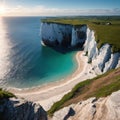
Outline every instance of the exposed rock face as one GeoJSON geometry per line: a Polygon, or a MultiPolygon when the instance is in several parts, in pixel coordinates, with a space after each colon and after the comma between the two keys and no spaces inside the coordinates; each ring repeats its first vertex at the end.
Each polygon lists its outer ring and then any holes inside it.
{"type": "Polygon", "coordinates": [[[12,98],[13,99],[7,100],[3,100],[4,102],[4,104],[0,105],[0,120],[47,120],[47,115],[43,108],[38,104],[26,101],[25,100],[12,98]]]}
{"type": "Polygon", "coordinates": [[[111,93],[113,94],[109,96],[104,98],[101,98],[97,100],[96,98],[91,98],[85,101],[82,101],[76,104],[73,104],[60,110],[55,113],[52,119],[53,120],[59,120],[57,119],[62,120],[120,120],[120,91],[116,91],[118,92],[111,93]]]}
{"type": "Polygon", "coordinates": [[[62,24],[52,23],[42,23],[41,28],[41,33],[42,39],[45,44],[49,46],[56,47],[61,46],[64,48],[71,48],[78,47],[82,48],[82,47],[84,43],[84,50],[86,54],[88,57],[88,62],[92,64],[92,68],[91,69],[95,71],[96,74],[101,74],[111,69],[117,68],[120,67],[120,53],[112,53],[111,46],[108,44],[104,44],[99,50],[97,47],[97,43],[95,39],[94,31],[89,29],[86,25],[75,26],[62,24]]]}
{"type": "Polygon", "coordinates": [[[120,53],[114,53],[113,55],[111,48],[112,47],[108,44],[104,44],[100,49],[97,48],[97,44],[95,40],[94,31],[93,31],[88,28],[87,29],[87,38],[84,45],[84,49],[85,53],[87,53],[88,58],[88,62],[90,62],[92,66],[92,70],[93,68],[96,73],[97,74],[101,74],[106,72],[111,69],[118,68],[120,65],[119,60],[120,62],[120,53]]]}
{"type": "MultiPolygon", "coordinates": [[[[98,54],[95,59],[92,60],[92,64],[97,73],[103,72],[103,70],[105,67],[105,63],[110,59],[111,55],[111,48],[109,44],[106,44],[104,45],[99,49],[98,54]]],[[[116,67],[116,66],[115,65],[115,67],[116,67]]]]}
{"type": "Polygon", "coordinates": [[[116,67],[117,68],[119,68],[120,66],[120,56],[118,62],[118,63],[116,67]]]}
{"type": "Polygon", "coordinates": [[[97,44],[95,40],[94,31],[93,31],[88,28],[87,29],[87,38],[84,45],[84,51],[87,53],[88,57],[88,62],[92,61],[92,59],[96,58],[96,57],[98,54],[97,44]]]}
{"type": "Polygon", "coordinates": [[[86,34],[87,26],[86,25],[82,25],[80,26],[73,26],[72,28],[72,32],[71,45],[73,47],[79,45],[83,45],[85,42],[86,38],[86,34]]]}
{"type": "Polygon", "coordinates": [[[62,45],[68,47],[66,46],[70,46],[71,40],[71,34],[72,26],[70,25],[66,25],[51,23],[42,23],[41,26],[41,32],[42,40],[46,45],[53,46],[60,46],[62,45]]]}
{"type": "Polygon", "coordinates": [[[61,47],[69,48],[77,46],[83,46],[84,42],[85,44],[86,37],[86,33],[87,27],[86,25],[76,26],[62,24],[52,23],[44,23],[44,21],[41,25],[41,32],[42,40],[44,43],[45,44],[49,46],[56,47],[58,46],[61,47]]]}
{"type": "MultiPolygon", "coordinates": [[[[105,64],[104,72],[106,72],[111,69],[114,69],[116,67],[117,69],[117,65],[119,65],[120,65],[119,61],[120,57],[119,58],[120,54],[120,53],[113,53],[115,54],[111,54],[111,56],[108,62],[106,63],[105,64]]],[[[119,67],[119,66],[118,66],[118,67],[119,67]]]]}

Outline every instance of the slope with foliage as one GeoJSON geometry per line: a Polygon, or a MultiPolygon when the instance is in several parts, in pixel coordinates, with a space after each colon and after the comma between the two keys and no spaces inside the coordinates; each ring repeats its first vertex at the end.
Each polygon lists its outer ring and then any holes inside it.
{"type": "Polygon", "coordinates": [[[119,69],[113,70],[110,71],[102,75],[98,76],[95,78],[81,82],[74,87],[68,94],[64,95],[62,99],[59,101],[53,104],[53,105],[48,112],[49,115],[53,115],[54,112],[60,109],[73,103],[76,103],[82,100],[88,99],[88,98],[92,97],[101,98],[99,97],[104,97],[109,95],[113,92],[119,90],[120,90],[120,67],[119,69]]]}

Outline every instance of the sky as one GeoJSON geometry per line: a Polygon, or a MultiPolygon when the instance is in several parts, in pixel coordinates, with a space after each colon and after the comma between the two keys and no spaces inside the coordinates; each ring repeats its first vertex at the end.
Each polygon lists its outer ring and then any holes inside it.
{"type": "Polygon", "coordinates": [[[72,15],[70,16],[77,15],[120,15],[120,0],[0,0],[0,14],[3,16],[61,16],[72,15]]]}

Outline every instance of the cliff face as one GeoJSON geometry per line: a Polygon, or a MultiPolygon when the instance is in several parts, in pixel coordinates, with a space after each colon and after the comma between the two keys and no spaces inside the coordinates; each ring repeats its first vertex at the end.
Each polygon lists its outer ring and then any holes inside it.
{"type": "Polygon", "coordinates": [[[71,42],[71,29],[72,29],[71,25],[53,24],[55,23],[42,23],[41,26],[41,34],[43,42],[47,45],[52,46],[59,46],[61,45],[66,46],[70,46],[71,42]]]}
{"type": "Polygon", "coordinates": [[[52,120],[58,120],[59,117],[59,120],[120,120],[120,91],[116,91],[118,92],[111,93],[113,94],[107,97],[98,99],[94,98],[91,98],[87,100],[79,102],[80,103],[74,104],[73,104],[60,110],[53,114],[55,115],[53,116],[52,120]]]}
{"type": "Polygon", "coordinates": [[[45,44],[49,46],[55,47],[58,46],[69,48],[76,46],[82,46],[84,44],[86,37],[86,32],[87,28],[86,25],[76,26],[62,24],[50,23],[42,23],[41,26],[41,32],[42,40],[44,43],[45,44]]]}
{"type": "Polygon", "coordinates": [[[73,47],[77,45],[83,45],[85,43],[86,35],[87,26],[85,25],[81,25],[83,26],[73,26],[72,28],[72,32],[71,45],[73,47]]]}
{"type": "Polygon", "coordinates": [[[87,29],[87,37],[86,41],[84,45],[84,50],[88,57],[88,62],[90,62],[92,66],[92,69],[97,73],[95,74],[100,74],[106,72],[111,69],[118,68],[120,65],[120,55],[119,51],[118,53],[112,53],[111,46],[109,44],[105,44],[99,49],[97,48],[97,44],[95,40],[94,33],[94,31],[93,31],[88,28],[87,29]]]}
{"type": "Polygon", "coordinates": [[[12,98],[10,100],[6,99],[2,101],[0,101],[0,120],[47,120],[47,114],[42,107],[38,104],[26,101],[22,99],[18,99],[12,98]]]}
{"type": "Polygon", "coordinates": [[[97,47],[97,43],[95,39],[94,31],[89,29],[86,25],[75,26],[62,24],[52,23],[42,23],[41,28],[41,32],[42,40],[46,45],[51,46],[56,46],[54,47],[61,46],[67,48],[78,47],[82,47],[84,44],[84,49],[85,53],[88,57],[88,62],[91,63],[92,67],[91,69],[95,71],[96,74],[101,74],[111,69],[112,69],[120,67],[120,53],[112,53],[111,46],[108,44],[107,43],[103,45],[99,50],[97,47]]]}

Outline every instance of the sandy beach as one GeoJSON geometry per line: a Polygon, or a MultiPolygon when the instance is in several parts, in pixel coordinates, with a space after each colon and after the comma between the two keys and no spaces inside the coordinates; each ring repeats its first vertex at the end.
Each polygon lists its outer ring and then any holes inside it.
{"type": "Polygon", "coordinates": [[[84,56],[84,52],[82,51],[80,51],[76,53],[76,58],[78,65],[78,67],[76,71],[72,74],[63,80],[61,80],[57,82],[47,84],[39,87],[27,89],[17,89],[9,88],[9,92],[10,91],[16,95],[17,96],[33,102],[38,103],[43,106],[44,109],[47,110],[53,105],[53,103],[59,100],[68,92],[78,83],[89,78],[91,78],[95,76],[95,74],[93,73],[89,73],[88,71],[91,66],[87,62],[87,58],[88,57],[84,56]]]}

